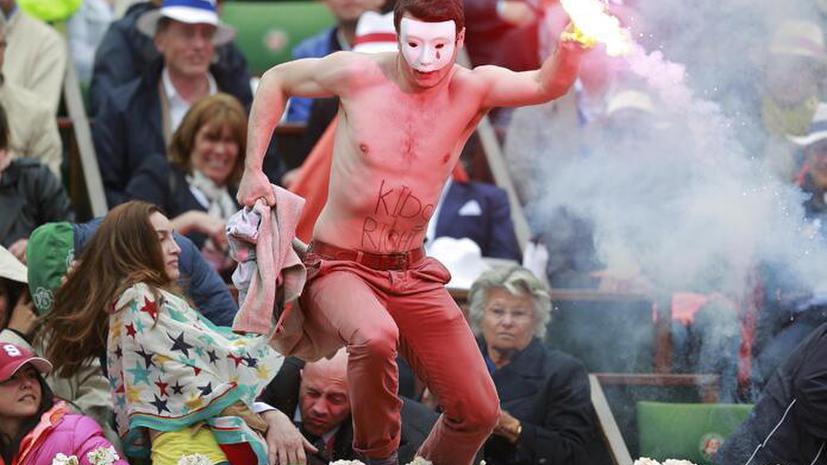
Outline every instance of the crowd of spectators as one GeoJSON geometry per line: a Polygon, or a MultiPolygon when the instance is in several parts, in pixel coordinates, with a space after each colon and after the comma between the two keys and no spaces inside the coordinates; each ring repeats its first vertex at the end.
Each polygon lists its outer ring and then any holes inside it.
{"type": "MultiPolygon", "coordinates": [[[[236,195],[246,154],[248,114],[255,87],[246,59],[214,0],[148,0],[131,4],[121,16],[110,0],[84,0],[63,35],[10,0],[0,0],[0,413],[0,457],[7,464],[38,464],[60,452],[90,463],[87,453],[116,454],[115,464],[144,455],[159,464],[176,464],[181,452],[205,454],[214,463],[254,460],[317,464],[360,458],[352,446],[346,352],[312,364],[278,355],[259,338],[236,335],[229,330],[239,305],[228,278],[235,267],[225,230],[239,206],[236,195]],[[66,187],[69,158],[57,126],[65,66],[74,66],[89,90],[92,137],[109,210],[105,218],[78,218],[66,187]]],[[[476,255],[466,314],[499,395],[501,411],[497,426],[478,456],[490,465],[524,465],[542,463],[600,464],[598,419],[591,403],[588,367],[574,356],[551,348],[552,288],[607,294],[641,293],[670,308],[653,318],[668,318],[671,372],[716,374],[720,402],[756,403],[756,410],[718,459],[728,465],[760,457],[761,463],[816,463],[824,448],[823,351],[827,304],[781,278],[776,264],[755,262],[750,295],[732,295],[728,286],[656,290],[642,271],[624,277],[607,268],[595,245],[600,225],[569,204],[543,211],[548,187],[566,175],[559,168],[611,148],[613,157],[646,151],[670,137],[680,145],[680,127],[662,110],[670,104],[631,76],[623,63],[599,46],[585,56],[578,81],[568,94],[543,106],[491,110],[515,193],[484,181],[476,153],[466,153],[443,190],[426,233],[426,246],[439,238],[470,239],[473,247],[448,251],[476,255]],[[531,247],[520,244],[512,217],[524,213],[532,230],[531,247]]],[[[778,20],[765,37],[765,58],[744,102],[721,102],[722,109],[737,108],[744,120],[735,130],[744,148],[786,185],[800,190],[805,240],[823,241],[827,235],[827,85],[826,10],[812,17],[778,20]]],[[[467,53],[472,66],[497,65],[520,71],[538,68],[567,22],[558,1],[465,0],[467,53]]],[[[302,192],[308,176],[323,184],[330,168],[302,164],[314,150],[328,150],[339,107],[337,99],[291,99],[284,121],[305,127],[300,153],[287,161],[274,143],[268,151],[270,181],[302,192]]],[[[382,0],[324,0],[336,24],[299,43],[292,52],[297,59],[356,49],[393,30],[382,0]]],[[[438,417],[439,404],[400,358],[402,413],[400,461],[410,461],[438,417]]],[[[611,1],[608,7],[625,25],[636,22],[635,2],[611,1]]],[[[467,275],[471,257],[439,257],[458,266],[452,273],[467,275]]]]}

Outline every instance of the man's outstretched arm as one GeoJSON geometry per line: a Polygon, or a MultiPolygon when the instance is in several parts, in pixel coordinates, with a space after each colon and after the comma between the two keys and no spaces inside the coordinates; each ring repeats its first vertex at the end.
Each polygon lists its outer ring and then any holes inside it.
{"type": "Polygon", "coordinates": [[[272,206],[275,202],[275,198],[267,178],[262,171],[263,160],[274,129],[282,117],[287,99],[292,96],[317,98],[338,95],[348,80],[349,52],[338,52],[322,58],[303,59],[280,64],[270,69],[262,76],[253,101],[249,119],[245,168],[237,196],[242,205],[252,206],[258,198],[264,198],[272,206]]]}
{"type": "Polygon", "coordinates": [[[582,54],[589,50],[578,42],[567,40],[561,40],[555,53],[544,61],[540,69],[532,71],[516,72],[498,66],[482,66],[474,69],[473,73],[481,78],[487,88],[483,103],[484,108],[533,105],[544,103],[564,95],[575,81],[577,75],[582,54]]]}

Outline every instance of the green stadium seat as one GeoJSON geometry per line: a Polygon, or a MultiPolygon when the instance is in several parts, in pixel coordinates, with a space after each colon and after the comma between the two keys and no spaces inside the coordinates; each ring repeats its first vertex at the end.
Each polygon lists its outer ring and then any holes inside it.
{"type": "Polygon", "coordinates": [[[322,2],[309,1],[258,2],[254,1],[227,1],[222,4],[221,19],[237,29],[236,42],[246,57],[253,75],[261,75],[272,66],[292,59],[292,49],[301,41],[335,24],[335,20],[329,10],[322,2]]]}
{"type": "Polygon", "coordinates": [[[711,457],[720,446],[749,415],[753,405],[743,404],[701,404],[667,403],[642,401],[637,403],[637,414],[640,449],[640,456],[652,458],[661,461],[671,458],[688,460],[699,465],[712,465],[711,457]]]}

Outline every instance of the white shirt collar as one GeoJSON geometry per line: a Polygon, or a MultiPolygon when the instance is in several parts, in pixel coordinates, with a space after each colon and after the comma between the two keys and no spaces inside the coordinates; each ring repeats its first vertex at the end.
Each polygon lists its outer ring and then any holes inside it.
{"type": "MultiPolygon", "coordinates": [[[[177,129],[191,105],[192,104],[181,97],[171,80],[168,69],[165,66],[162,72],[162,84],[169,105],[171,128],[173,132],[177,129]]],[[[208,71],[207,76],[208,81],[209,95],[213,95],[217,93],[217,84],[213,76],[208,71]]]]}

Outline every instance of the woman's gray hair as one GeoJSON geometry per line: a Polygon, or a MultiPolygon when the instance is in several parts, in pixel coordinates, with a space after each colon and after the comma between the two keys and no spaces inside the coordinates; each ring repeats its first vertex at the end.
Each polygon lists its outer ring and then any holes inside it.
{"type": "Polygon", "coordinates": [[[534,321],[535,325],[534,336],[541,340],[545,338],[547,326],[551,319],[551,303],[549,291],[545,284],[529,270],[520,266],[509,266],[507,267],[496,267],[481,274],[473,284],[469,293],[470,321],[472,329],[477,336],[481,335],[481,325],[487,302],[489,289],[498,288],[504,289],[514,296],[524,295],[530,295],[534,303],[534,321]]]}

